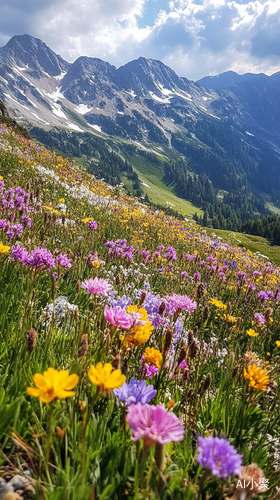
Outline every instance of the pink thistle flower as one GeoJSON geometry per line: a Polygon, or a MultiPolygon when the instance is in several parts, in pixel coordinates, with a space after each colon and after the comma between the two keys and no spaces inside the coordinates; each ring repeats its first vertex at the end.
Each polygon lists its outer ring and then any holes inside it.
{"type": "Polygon", "coordinates": [[[113,288],[109,281],[104,279],[95,277],[94,279],[92,278],[83,281],[81,285],[81,288],[86,289],[86,293],[88,294],[97,295],[108,296],[108,293],[111,292],[113,288]]]}
{"type": "Polygon", "coordinates": [[[108,307],[107,305],[104,310],[104,316],[108,322],[117,327],[124,329],[129,329],[132,325],[134,321],[133,317],[132,317],[128,314],[127,314],[125,310],[118,306],[108,307]]]}
{"type": "Polygon", "coordinates": [[[167,301],[167,305],[166,310],[168,314],[173,314],[176,310],[180,309],[184,309],[187,310],[189,314],[193,313],[197,306],[197,302],[192,300],[186,295],[172,294],[174,295],[168,296],[166,297],[167,301]]]}
{"type": "Polygon", "coordinates": [[[146,404],[139,403],[135,405],[131,405],[128,409],[128,422],[130,426],[133,441],[137,441],[143,438],[144,442],[144,448],[147,450],[155,443],[165,444],[176,441],[180,441],[184,439],[185,430],[183,425],[177,416],[170,412],[163,406],[159,405],[155,406],[146,404]]]}

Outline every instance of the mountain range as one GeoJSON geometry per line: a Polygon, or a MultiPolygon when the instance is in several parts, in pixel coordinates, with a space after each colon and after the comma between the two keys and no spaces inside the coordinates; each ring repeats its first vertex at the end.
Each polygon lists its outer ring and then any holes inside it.
{"type": "MultiPolygon", "coordinates": [[[[245,189],[255,197],[254,211],[262,211],[256,200],[263,198],[263,208],[268,201],[280,205],[280,72],[271,76],[250,74],[239,75],[231,71],[214,77],[206,77],[196,82],[178,76],[175,72],[160,61],[141,57],[118,68],[98,58],[90,57],[80,57],[71,64],[52,51],[44,42],[29,35],[22,35],[13,37],[0,51],[0,97],[8,109],[11,116],[24,125],[39,139],[43,141],[47,134],[38,132],[42,128],[46,132],[66,130],[76,132],[80,138],[82,133],[92,134],[104,140],[147,151],[170,162],[174,160],[181,163],[182,172],[191,176],[206,176],[221,199],[245,189]]],[[[186,197],[180,190],[180,175],[165,169],[162,179],[173,186],[179,196],[186,197]]]]}

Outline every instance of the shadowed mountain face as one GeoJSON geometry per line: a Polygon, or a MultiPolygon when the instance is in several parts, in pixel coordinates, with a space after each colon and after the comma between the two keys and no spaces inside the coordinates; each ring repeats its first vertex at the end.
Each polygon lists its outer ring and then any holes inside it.
{"type": "Polygon", "coordinates": [[[79,57],[72,65],[65,61],[40,40],[27,35],[13,37],[0,51],[0,97],[6,105],[12,117],[29,127],[36,125],[47,129],[56,126],[80,132],[87,131],[97,134],[117,136],[126,141],[133,141],[151,147],[155,144],[165,148],[174,149],[188,161],[191,169],[198,173],[207,175],[216,187],[230,191],[247,184],[258,191],[271,194],[272,189],[280,190],[279,162],[280,152],[280,73],[271,76],[247,74],[241,76],[231,71],[215,77],[206,77],[196,83],[180,76],[161,62],[141,57],[118,68],[97,58],[79,57]]]}

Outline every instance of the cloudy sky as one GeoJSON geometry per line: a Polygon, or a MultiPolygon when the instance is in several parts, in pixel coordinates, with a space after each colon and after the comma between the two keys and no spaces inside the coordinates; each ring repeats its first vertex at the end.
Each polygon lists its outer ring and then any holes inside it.
{"type": "Polygon", "coordinates": [[[118,67],[133,59],[142,56],[161,60],[172,68],[180,75],[195,80],[207,75],[213,75],[229,70],[233,70],[241,74],[250,72],[271,74],[280,70],[280,0],[274,0],[122,0],[1,0],[0,35],[0,46],[4,45],[13,35],[27,33],[41,39],[55,51],[70,62],[83,55],[101,58],[118,67]]]}

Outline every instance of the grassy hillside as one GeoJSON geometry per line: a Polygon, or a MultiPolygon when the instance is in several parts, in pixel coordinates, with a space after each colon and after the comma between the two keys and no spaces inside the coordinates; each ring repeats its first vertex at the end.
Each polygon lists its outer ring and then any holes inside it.
{"type": "MultiPolygon", "coordinates": [[[[41,500],[211,500],[251,498],[277,499],[279,483],[279,432],[280,378],[279,374],[280,314],[279,268],[247,250],[214,236],[207,235],[201,227],[167,215],[164,211],[151,209],[136,198],[128,196],[120,186],[112,186],[96,179],[82,168],[27,139],[16,135],[12,129],[0,125],[0,474],[0,498],[4,500],[36,499],[41,500]]],[[[249,244],[263,245],[243,234],[243,241],[249,244]]],[[[234,238],[225,232],[225,238],[234,238]]]]}
{"type": "Polygon", "coordinates": [[[209,235],[214,234],[232,245],[245,248],[249,250],[253,253],[259,253],[264,259],[265,257],[271,262],[280,265],[280,246],[271,246],[267,240],[263,237],[250,235],[223,230],[213,229],[206,228],[205,230],[209,235]]]}

